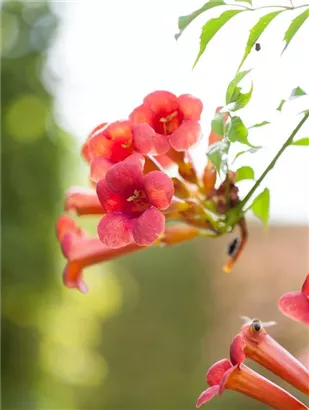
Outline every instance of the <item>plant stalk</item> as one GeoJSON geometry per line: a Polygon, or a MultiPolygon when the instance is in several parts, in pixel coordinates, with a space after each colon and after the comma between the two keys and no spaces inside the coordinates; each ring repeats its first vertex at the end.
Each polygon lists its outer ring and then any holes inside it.
{"type": "Polygon", "coordinates": [[[274,167],[277,161],[280,157],[287,147],[291,145],[295,136],[298,132],[309,116],[309,112],[307,112],[287,139],[273,159],[251,189],[241,202],[240,202],[238,206],[233,209],[227,221],[228,225],[234,226],[243,215],[243,209],[261,183],[267,175],[274,167]]]}

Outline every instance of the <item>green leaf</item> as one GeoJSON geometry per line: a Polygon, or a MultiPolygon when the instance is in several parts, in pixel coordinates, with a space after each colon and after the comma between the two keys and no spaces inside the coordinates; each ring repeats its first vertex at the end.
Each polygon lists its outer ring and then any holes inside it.
{"type": "Polygon", "coordinates": [[[289,99],[293,99],[301,96],[307,95],[307,94],[304,90],[299,87],[297,87],[293,89],[289,98],[289,99]]]}
{"type": "Polygon", "coordinates": [[[268,225],[269,216],[270,196],[270,192],[268,188],[265,188],[263,192],[258,195],[254,200],[250,208],[251,208],[255,216],[256,216],[263,222],[264,226],[268,225]]]}
{"type": "Polygon", "coordinates": [[[229,144],[224,141],[220,141],[216,143],[211,145],[208,151],[207,155],[208,157],[212,162],[215,166],[218,172],[222,169],[222,165],[227,161],[225,160],[224,162],[224,156],[226,156],[229,148],[229,144]]]}
{"type": "Polygon", "coordinates": [[[245,10],[228,10],[223,12],[219,17],[211,19],[203,26],[202,31],[200,37],[200,47],[198,55],[193,66],[195,67],[201,56],[205,52],[207,46],[211,40],[215,35],[231,18],[245,10]]]}
{"type": "Polygon", "coordinates": [[[257,151],[263,147],[260,147],[262,146],[258,147],[251,148],[247,150],[241,151],[237,153],[232,163],[234,163],[238,157],[242,156],[243,155],[248,153],[252,154],[257,152],[257,151]]]}
{"type": "Polygon", "coordinates": [[[204,4],[201,8],[195,11],[188,15],[184,16],[180,16],[178,19],[178,23],[179,33],[175,34],[175,39],[177,40],[181,35],[187,26],[196,18],[201,14],[206,11],[210,9],[218,6],[225,5],[225,2],[222,0],[209,0],[208,2],[204,4]]]}
{"type": "Polygon", "coordinates": [[[241,93],[239,90],[239,95],[238,95],[236,100],[233,102],[231,107],[229,107],[229,110],[234,112],[245,107],[248,103],[250,101],[253,89],[253,83],[251,83],[251,87],[249,92],[247,93],[241,93]]]}
{"type": "Polygon", "coordinates": [[[248,131],[244,124],[243,123],[240,117],[235,116],[231,118],[231,122],[228,131],[228,137],[231,142],[238,142],[252,147],[255,148],[254,146],[250,144],[247,137],[248,137],[248,131]]]}
{"type": "Polygon", "coordinates": [[[250,4],[252,7],[252,0],[234,0],[237,2],[242,2],[250,4]]]}
{"type": "Polygon", "coordinates": [[[236,176],[235,181],[238,182],[242,180],[250,179],[254,179],[255,178],[254,174],[254,170],[249,166],[243,166],[236,171],[236,176]]]}
{"type": "Polygon", "coordinates": [[[236,85],[252,70],[247,70],[245,71],[239,72],[236,76],[230,83],[227,88],[226,95],[226,104],[230,105],[232,106],[228,107],[230,111],[236,111],[242,108],[247,105],[250,100],[252,93],[253,89],[253,85],[251,82],[251,88],[249,92],[247,93],[243,93],[241,92],[241,88],[236,85]]]}
{"type": "Polygon", "coordinates": [[[224,113],[217,113],[211,123],[211,130],[215,133],[222,137],[224,137],[225,132],[225,128],[224,113]]]}
{"type": "Polygon", "coordinates": [[[275,11],[265,15],[259,19],[259,21],[251,28],[247,42],[246,46],[245,51],[238,69],[239,70],[243,64],[250,52],[253,47],[263,32],[271,22],[277,15],[283,11],[284,10],[278,10],[280,11],[275,11]]]}
{"type": "Polygon", "coordinates": [[[237,97],[237,84],[252,70],[250,69],[251,70],[246,70],[238,73],[235,77],[229,84],[227,88],[226,95],[226,104],[228,104],[234,101],[235,97],[236,95],[237,97]]]}
{"type": "Polygon", "coordinates": [[[286,50],[289,44],[298,31],[309,16],[309,8],[303,12],[295,18],[293,19],[284,36],[284,40],[286,43],[283,49],[281,55],[286,50]]]}
{"type": "Polygon", "coordinates": [[[286,101],[285,99],[282,99],[279,105],[276,110],[280,111],[280,113],[286,101]]]}
{"type": "Polygon", "coordinates": [[[262,127],[262,126],[270,124],[270,122],[268,121],[263,121],[263,122],[255,124],[249,127],[248,128],[248,129],[262,127]]]}
{"type": "Polygon", "coordinates": [[[298,140],[297,140],[292,143],[291,145],[300,146],[309,146],[309,138],[303,138],[298,140]]]}
{"type": "MultiPolygon", "coordinates": [[[[294,88],[291,93],[288,99],[289,100],[292,100],[302,96],[307,95],[307,94],[303,89],[298,86],[299,87],[294,88]]],[[[288,100],[283,99],[282,99],[279,105],[276,110],[281,111],[284,105],[287,101],[288,100]]]]}

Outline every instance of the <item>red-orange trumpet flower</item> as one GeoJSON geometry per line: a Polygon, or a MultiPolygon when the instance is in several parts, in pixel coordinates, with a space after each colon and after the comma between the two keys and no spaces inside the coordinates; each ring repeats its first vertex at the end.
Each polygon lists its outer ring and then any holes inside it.
{"type": "MultiPolygon", "coordinates": [[[[135,251],[141,250],[146,248],[139,246],[132,242],[124,247],[116,249],[111,249],[104,245],[98,237],[91,237],[75,223],[73,219],[66,215],[62,215],[57,221],[56,230],[57,236],[60,243],[63,254],[67,259],[67,263],[63,275],[63,280],[66,287],[79,289],[83,293],[87,293],[87,286],[84,281],[82,276],[84,268],[102,262],[110,260],[135,251]]],[[[185,241],[199,235],[199,230],[193,227],[179,223],[174,225],[167,227],[164,233],[157,243],[164,246],[171,245],[185,241]]]]}
{"type": "Polygon", "coordinates": [[[279,300],[278,306],[280,311],[285,315],[290,318],[294,320],[299,321],[308,326],[309,326],[309,274],[308,274],[302,286],[301,291],[292,292],[284,293],[279,300]]]}
{"type": "Polygon", "coordinates": [[[242,326],[240,333],[234,339],[230,348],[230,352],[231,360],[234,365],[240,365],[246,358],[250,358],[282,378],[284,380],[309,396],[309,371],[302,364],[267,333],[261,321],[255,319],[242,326]]]}
{"type": "Polygon", "coordinates": [[[282,410],[297,410],[308,409],[305,405],[283,389],[278,386],[244,365],[233,365],[228,359],[223,359],[212,366],[208,371],[206,377],[206,381],[210,387],[201,393],[197,401],[196,407],[198,408],[209,401],[217,395],[220,395],[227,389],[236,391],[259,401],[275,409],[282,410]]]}

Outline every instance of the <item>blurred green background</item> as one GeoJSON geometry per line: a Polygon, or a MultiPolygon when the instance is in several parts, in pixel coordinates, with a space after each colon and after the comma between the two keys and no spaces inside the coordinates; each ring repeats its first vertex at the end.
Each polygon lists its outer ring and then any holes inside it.
{"type": "MultiPolygon", "coordinates": [[[[63,190],[76,180],[81,171],[78,143],[58,126],[53,113],[53,99],[43,79],[48,50],[57,32],[57,19],[47,2],[8,2],[2,3],[2,93],[1,116],[2,146],[2,323],[1,342],[2,364],[2,406],[3,410],[156,409],[194,409],[197,396],[206,386],[204,376],[209,365],[227,355],[229,343],[241,324],[238,315],[243,314],[256,316],[259,312],[279,318],[283,324],[275,330],[276,337],[296,354],[305,344],[306,336],[303,329],[279,316],[274,303],[279,295],[293,285],[297,286],[304,272],[303,267],[305,228],[298,233],[300,244],[295,244],[295,257],[300,263],[298,276],[274,292],[268,289],[268,277],[264,270],[262,281],[251,297],[250,260],[240,262],[240,273],[235,280],[230,276],[223,276],[220,270],[227,241],[198,241],[168,249],[152,249],[86,270],[89,294],[85,296],[63,287],[61,276],[64,263],[54,232],[56,218],[62,213],[63,190]]],[[[263,409],[261,405],[232,392],[228,392],[208,405],[210,409],[263,409]]],[[[258,228],[253,228],[253,240],[267,248],[269,244],[258,228]]],[[[283,239],[277,228],[270,241],[276,244],[283,239]]],[[[279,258],[278,265],[272,266],[273,280],[280,265],[286,266],[286,261],[279,258]]],[[[247,258],[258,249],[252,245],[247,258]]],[[[285,231],[285,238],[291,238],[291,232],[285,231]]],[[[86,225],[93,226],[93,220],[86,220],[86,225]]]]}

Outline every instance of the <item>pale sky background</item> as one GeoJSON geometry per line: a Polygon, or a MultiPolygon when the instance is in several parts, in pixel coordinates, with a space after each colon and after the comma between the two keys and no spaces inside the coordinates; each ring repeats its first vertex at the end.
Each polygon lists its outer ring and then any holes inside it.
{"type": "MultiPolygon", "coordinates": [[[[56,96],[56,111],[60,124],[76,137],[76,143],[80,144],[94,127],[102,122],[126,118],[133,108],[141,103],[147,93],[160,89],[168,90],[176,94],[190,93],[203,100],[204,110],[202,122],[205,138],[195,152],[200,165],[205,161],[206,142],[215,108],[224,104],[226,87],[234,75],[242,55],[248,34],[248,29],[254,25],[258,18],[256,14],[248,12],[236,16],[216,35],[194,70],[192,66],[198,50],[200,30],[206,19],[217,16],[225,10],[220,6],[202,15],[188,28],[177,42],[174,38],[178,16],[187,14],[203,5],[203,0],[82,0],[51,3],[62,20],[55,44],[49,55],[49,68],[59,81],[51,87],[56,96]]],[[[266,120],[273,124],[251,131],[248,137],[252,143],[266,147],[258,154],[242,156],[235,164],[235,168],[245,165],[253,166],[258,177],[302,117],[296,113],[309,108],[309,97],[303,97],[288,103],[280,114],[276,109],[281,99],[288,97],[292,89],[299,86],[309,92],[309,19],[292,41],[287,51],[280,57],[283,45],[282,39],[292,15],[300,15],[301,9],[291,12],[284,12],[273,21],[259,41],[262,48],[259,52],[253,51],[244,65],[244,69],[255,68],[248,78],[254,81],[254,91],[250,104],[239,113],[247,126],[266,120]]],[[[291,147],[282,156],[274,170],[270,173],[262,187],[268,186],[271,191],[271,223],[309,223],[309,148],[291,147]]],[[[257,5],[289,4],[289,1],[275,1],[252,0],[257,5]]],[[[309,120],[299,132],[296,139],[309,136],[309,120]]],[[[243,181],[240,186],[243,196],[251,186],[251,182],[243,181]]],[[[295,0],[295,6],[305,2],[295,0]]]]}

